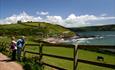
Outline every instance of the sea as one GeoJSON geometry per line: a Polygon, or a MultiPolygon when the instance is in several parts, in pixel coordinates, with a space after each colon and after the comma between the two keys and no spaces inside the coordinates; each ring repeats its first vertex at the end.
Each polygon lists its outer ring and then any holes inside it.
{"type": "Polygon", "coordinates": [[[74,44],[87,45],[115,45],[115,31],[89,31],[85,32],[75,32],[78,34],[82,36],[89,36],[88,38],[84,38],[72,39],[67,42],[70,43],[74,44]],[[91,36],[95,36],[93,37],[89,37],[91,36]]]}

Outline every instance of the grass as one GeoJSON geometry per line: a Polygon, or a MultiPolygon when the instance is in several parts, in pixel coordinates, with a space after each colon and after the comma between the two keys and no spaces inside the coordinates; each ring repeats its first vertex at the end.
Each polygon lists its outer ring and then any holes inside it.
{"type": "MultiPolygon", "coordinates": [[[[100,62],[96,60],[96,56],[101,55],[99,56],[103,56],[105,60],[104,59],[104,63],[115,64],[115,59],[114,61],[115,57],[115,56],[104,54],[90,51],[80,49],[78,50],[79,56],[79,58],[82,59],[93,61],[100,62]]],[[[43,49],[43,53],[52,54],[63,56],[69,57],[73,57],[73,49],[69,48],[64,48],[60,47],[62,48],[58,47],[44,47],[43,49]]],[[[68,70],[72,70],[72,68],[73,62],[71,61],[60,59],[49,57],[44,56],[43,59],[44,62],[55,65],[61,67],[68,69],[68,70]]],[[[110,68],[103,67],[92,65],[81,63],[79,62],[78,66],[78,70],[113,70],[110,68]]],[[[39,49],[36,45],[34,48],[34,46],[30,48],[28,47],[27,46],[26,50],[32,50],[33,47],[35,52],[36,50],[38,52],[39,49]]],[[[50,70],[53,69],[49,67],[45,67],[45,70],[50,70]]],[[[31,54],[27,55],[30,56],[30,55],[31,54]]]]}
{"type": "Polygon", "coordinates": [[[8,36],[15,35],[23,35],[30,36],[31,34],[31,36],[35,35],[39,35],[40,33],[47,34],[50,36],[54,36],[58,34],[63,34],[63,32],[68,31],[69,31],[68,35],[73,36],[75,35],[75,33],[66,28],[63,27],[58,25],[48,23],[42,22],[22,22],[24,23],[16,24],[12,24],[0,25],[0,35],[10,35],[8,36]],[[40,23],[40,28],[39,26],[40,23]]]}
{"type": "Polygon", "coordinates": [[[84,59],[98,62],[101,62],[96,60],[96,56],[103,56],[104,58],[104,63],[113,64],[115,64],[115,59],[114,61],[115,57],[115,56],[111,55],[105,54],[94,52],[89,51],[85,50],[78,50],[79,55],[80,59],[84,59]]]}

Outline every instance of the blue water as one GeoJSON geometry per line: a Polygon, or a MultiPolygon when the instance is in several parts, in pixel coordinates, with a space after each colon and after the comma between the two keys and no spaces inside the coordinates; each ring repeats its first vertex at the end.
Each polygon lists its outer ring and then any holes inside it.
{"type": "Polygon", "coordinates": [[[76,40],[72,43],[75,43],[87,45],[115,45],[115,31],[91,31],[87,32],[76,32],[79,33],[81,35],[91,36],[95,36],[97,37],[88,38],[84,38],[77,40],[76,40]]]}

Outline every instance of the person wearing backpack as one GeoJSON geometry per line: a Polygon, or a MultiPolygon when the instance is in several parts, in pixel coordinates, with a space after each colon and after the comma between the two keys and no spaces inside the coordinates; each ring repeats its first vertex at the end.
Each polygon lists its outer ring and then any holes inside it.
{"type": "Polygon", "coordinates": [[[11,39],[10,48],[12,52],[11,51],[12,55],[11,58],[12,60],[16,60],[16,51],[17,49],[16,44],[15,37],[12,37],[11,39]]]}
{"type": "Polygon", "coordinates": [[[21,52],[25,45],[25,37],[23,35],[21,38],[17,40],[17,55],[18,61],[21,61],[21,52]]]}

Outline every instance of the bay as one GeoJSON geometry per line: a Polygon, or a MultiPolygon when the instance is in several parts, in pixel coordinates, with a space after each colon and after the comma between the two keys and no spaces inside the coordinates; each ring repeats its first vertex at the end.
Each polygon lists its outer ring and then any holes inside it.
{"type": "Polygon", "coordinates": [[[76,39],[69,41],[75,44],[78,43],[78,44],[87,45],[115,45],[115,31],[89,31],[87,32],[75,32],[79,34],[79,35],[86,36],[94,36],[96,37],[86,38],[82,38],[78,39],[74,40],[76,39]]]}

